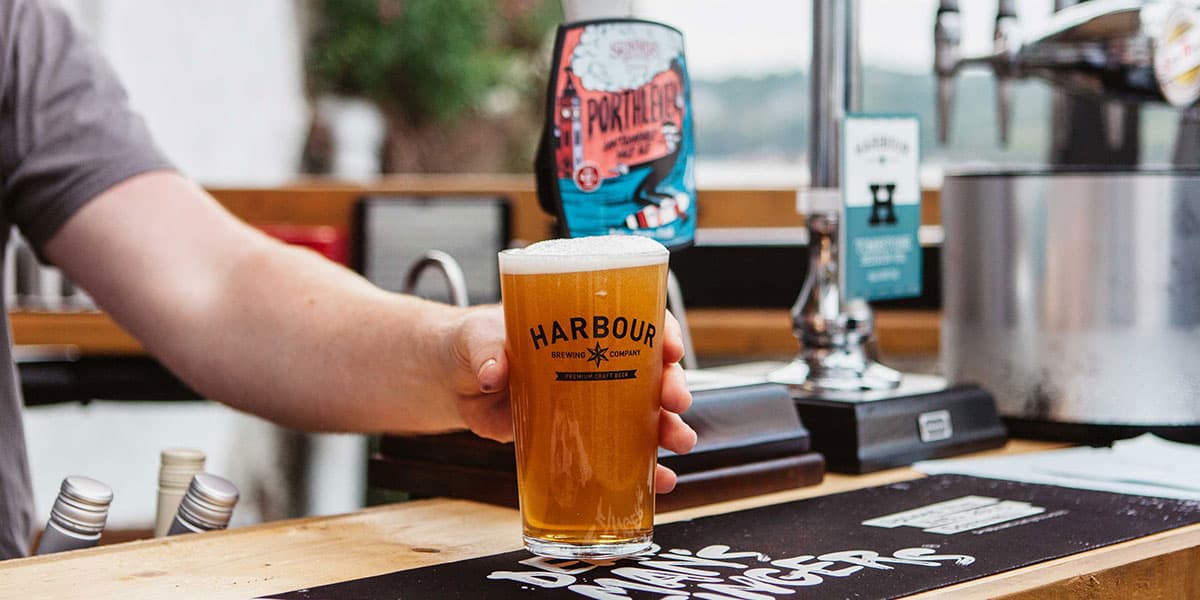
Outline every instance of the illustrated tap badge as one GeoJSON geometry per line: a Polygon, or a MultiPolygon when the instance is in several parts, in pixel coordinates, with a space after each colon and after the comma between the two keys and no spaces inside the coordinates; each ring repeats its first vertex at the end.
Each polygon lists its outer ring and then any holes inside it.
{"type": "Polygon", "coordinates": [[[650,237],[675,250],[692,244],[695,228],[695,201],[693,123],[682,33],[668,26],[643,20],[617,19],[573,23],[559,27],[549,85],[545,126],[535,166],[542,208],[558,216],[563,235],[571,237],[613,234],[632,234],[650,237]]]}

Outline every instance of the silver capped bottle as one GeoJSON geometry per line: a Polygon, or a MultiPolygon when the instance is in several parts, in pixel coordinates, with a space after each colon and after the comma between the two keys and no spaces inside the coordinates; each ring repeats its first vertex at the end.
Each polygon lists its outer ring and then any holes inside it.
{"type": "Polygon", "coordinates": [[[201,532],[227,528],[234,508],[239,498],[239,492],[236,486],[224,478],[208,473],[197,473],[192,479],[187,491],[181,500],[176,514],[167,535],[201,532]]]}
{"type": "Polygon", "coordinates": [[[107,519],[109,507],[113,498],[112,489],[106,484],[85,476],[73,475],[64,479],[37,549],[37,554],[41,555],[92,547],[98,544],[107,519]]]}
{"type": "Polygon", "coordinates": [[[157,507],[154,534],[155,538],[166,536],[174,519],[181,501],[195,475],[204,471],[205,455],[203,451],[187,448],[168,448],[162,450],[159,474],[157,507]]]}

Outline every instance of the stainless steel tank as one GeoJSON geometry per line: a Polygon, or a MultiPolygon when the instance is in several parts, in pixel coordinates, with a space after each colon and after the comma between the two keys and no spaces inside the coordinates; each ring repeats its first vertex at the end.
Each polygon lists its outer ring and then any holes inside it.
{"type": "Polygon", "coordinates": [[[1102,441],[1146,430],[1165,432],[1169,437],[1200,441],[1200,172],[1147,171],[1101,172],[961,172],[946,176],[941,201],[945,239],[942,252],[944,313],[941,347],[942,365],[950,381],[978,383],[992,392],[1015,435],[1049,431],[1048,437],[1102,441]]]}

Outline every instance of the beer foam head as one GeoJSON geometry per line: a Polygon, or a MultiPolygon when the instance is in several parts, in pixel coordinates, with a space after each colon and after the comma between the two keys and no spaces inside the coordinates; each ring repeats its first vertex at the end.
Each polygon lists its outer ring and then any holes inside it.
{"type": "Polygon", "coordinates": [[[519,249],[505,250],[499,254],[500,272],[514,274],[530,274],[572,272],[632,267],[667,263],[669,251],[660,243],[647,237],[628,235],[600,236],[547,240],[519,249]]]}

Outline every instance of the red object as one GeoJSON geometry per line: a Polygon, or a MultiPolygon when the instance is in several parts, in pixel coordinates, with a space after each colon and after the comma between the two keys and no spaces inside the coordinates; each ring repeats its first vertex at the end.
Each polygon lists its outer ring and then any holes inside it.
{"type": "Polygon", "coordinates": [[[334,262],[348,266],[349,260],[348,235],[343,228],[327,225],[301,225],[281,223],[257,224],[257,227],[269,235],[286,243],[309,248],[334,262]]]}

